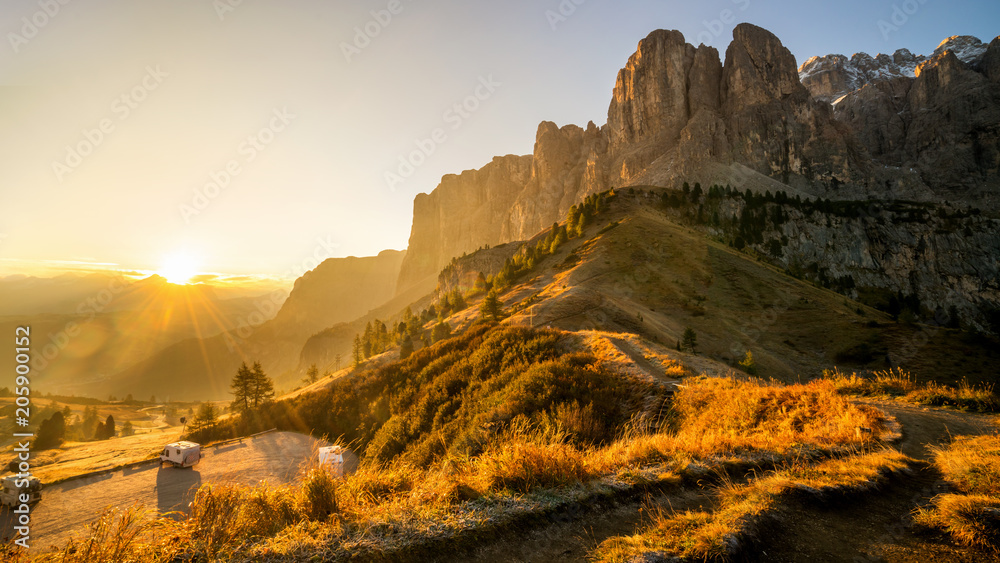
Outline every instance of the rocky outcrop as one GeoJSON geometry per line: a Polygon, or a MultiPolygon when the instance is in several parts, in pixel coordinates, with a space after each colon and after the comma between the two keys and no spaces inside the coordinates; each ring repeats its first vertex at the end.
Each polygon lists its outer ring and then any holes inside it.
{"type": "Polygon", "coordinates": [[[1000,183],[998,172],[1000,165],[1000,92],[989,68],[1000,48],[996,40],[990,49],[982,52],[975,65],[963,62],[954,51],[946,50],[922,61],[915,69],[913,78],[902,77],[872,82],[847,95],[836,105],[835,116],[848,126],[878,164],[904,170],[914,169],[927,188],[919,198],[926,200],[963,200],[980,207],[993,208],[997,205],[996,188],[1000,183]]]}
{"type": "Polygon", "coordinates": [[[600,168],[600,160],[607,150],[607,142],[601,131],[591,121],[586,130],[572,124],[560,128],[550,122],[542,122],[538,128],[532,161],[530,179],[519,193],[504,222],[499,242],[528,239],[539,231],[564,217],[569,208],[591,193],[603,189],[606,183],[605,174],[600,168]]]}
{"type": "Polygon", "coordinates": [[[797,187],[806,187],[814,182],[825,183],[835,179],[840,182],[864,182],[868,176],[867,164],[847,131],[838,127],[828,106],[814,101],[799,81],[794,58],[775,36],[756,26],[740,25],[734,31],[734,39],[727,51],[722,83],[722,110],[734,159],[760,172],[797,187]]]}
{"type": "MultiPolygon", "coordinates": [[[[675,142],[690,117],[689,92],[689,77],[695,54],[695,48],[687,43],[680,32],[659,30],[652,33],[639,43],[637,50],[619,72],[608,112],[608,136],[612,148],[619,151],[633,144],[651,141],[675,142]]],[[[709,92],[708,99],[717,98],[717,93],[709,92]]]]}
{"type": "Polygon", "coordinates": [[[529,238],[540,230],[563,218],[570,207],[592,192],[603,189],[607,183],[598,161],[608,148],[603,132],[590,122],[586,130],[572,124],[561,128],[550,122],[543,122],[538,127],[533,155],[498,157],[481,169],[444,177],[440,185],[430,194],[419,194],[414,202],[414,217],[407,258],[403,264],[399,280],[400,292],[422,283],[428,291],[434,288],[438,273],[452,258],[485,246],[529,238]]]}
{"type": "Polygon", "coordinates": [[[437,274],[452,258],[486,245],[501,244],[505,225],[510,211],[531,175],[533,157],[508,155],[496,158],[481,169],[443,177],[439,186],[429,194],[418,194],[414,201],[414,211],[407,257],[402,266],[398,282],[398,291],[404,291],[418,284],[424,284],[428,290],[433,289],[437,274]]]}
{"type": "MultiPolygon", "coordinates": [[[[815,212],[805,213],[792,206],[784,206],[785,219],[779,230],[771,231],[756,248],[763,256],[773,253],[767,247],[781,240],[781,252],[774,262],[783,267],[822,273],[825,280],[850,280],[847,293],[856,298],[863,291],[892,295],[915,296],[919,301],[919,310],[913,312],[925,321],[958,325],[984,332],[996,332],[1000,310],[1000,221],[968,210],[941,206],[929,209],[925,205],[871,204],[858,218],[815,212]]],[[[741,208],[733,208],[728,213],[738,215],[741,208]]]]}
{"type": "Polygon", "coordinates": [[[407,251],[386,250],[373,257],[352,257],[327,259],[297,280],[292,291],[273,320],[267,324],[267,330],[287,336],[298,335],[304,338],[335,324],[354,320],[391,299],[396,294],[396,285],[402,263],[407,251]]]}
{"type": "Polygon", "coordinates": [[[991,42],[980,63],[980,68],[984,75],[994,83],[1000,82],[1000,37],[997,37],[991,42]]]}
{"type": "Polygon", "coordinates": [[[448,292],[457,289],[463,292],[468,292],[474,288],[479,272],[487,276],[494,276],[501,272],[505,265],[521,248],[521,244],[515,243],[508,243],[475,252],[467,256],[458,257],[440,271],[437,282],[437,291],[442,292],[448,292]]]}

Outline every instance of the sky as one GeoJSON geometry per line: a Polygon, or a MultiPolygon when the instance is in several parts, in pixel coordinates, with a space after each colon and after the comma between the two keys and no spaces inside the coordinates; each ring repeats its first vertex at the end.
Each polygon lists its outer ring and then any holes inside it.
{"type": "Polygon", "coordinates": [[[373,255],[384,249],[407,247],[414,195],[433,190],[443,175],[483,166],[495,155],[531,153],[539,121],[604,125],[615,77],[641,39],[657,28],[681,30],[689,42],[714,45],[723,55],[735,24],[746,21],[774,31],[800,63],[812,55],[892,52],[903,47],[927,55],[948,35],[974,35],[987,42],[1000,31],[1000,1],[939,0],[806,2],[750,0],[669,1],[665,0],[453,0],[3,0],[0,13],[0,275],[66,268],[178,269],[295,278],[307,264],[326,257],[373,255]]]}

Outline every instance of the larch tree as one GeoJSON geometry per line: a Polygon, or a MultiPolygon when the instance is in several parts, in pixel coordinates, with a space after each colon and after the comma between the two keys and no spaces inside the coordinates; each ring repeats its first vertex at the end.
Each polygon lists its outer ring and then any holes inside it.
{"type": "Polygon", "coordinates": [[[251,385],[252,392],[251,399],[252,407],[255,409],[269,401],[275,396],[273,381],[264,372],[259,362],[254,362],[252,372],[252,387],[251,385]]]}

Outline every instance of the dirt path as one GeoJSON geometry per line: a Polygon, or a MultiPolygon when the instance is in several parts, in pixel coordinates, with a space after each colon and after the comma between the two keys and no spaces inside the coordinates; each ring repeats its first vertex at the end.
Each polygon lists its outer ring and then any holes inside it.
{"type": "Polygon", "coordinates": [[[630,358],[638,368],[653,378],[669,383],[676,384],[680,383],[679,380],[667,378],[661,369],[646,358],[641,351],[637,350],[631,343],[622,338],[609,338],[610,342],[620,351],[630,358]]]}
{"type": "MultiPolygon", "coordinates": [[[[948,442],[952,436],[992,431],[992,417],[946,410],[924,408],[889,402],[870,402],[896,417],[902,428],[902,440],[899,446],[904,453],[919,460],[912,475],[896,479],[881,491],[865,499],[850,499],[831,505],[801,504],[783,511],[748,560],[781,563],[804,562],[877,561],[915,563],[980,563],[987,560],[982,553],[957,547],[944,535],[915,535],[908,527],[910,511],[944,490],[945,484],[939,472],[926,462],[932,458],[926,446],[948,442]]],[[[551,524],[508,534],[469,553],[451,553],[429,560],[435,562],[454,561],[463,563],[585,561],[588,553],[603,540],[613,536],[632,534],[651,521],[645,511],[654,506],[666,511],[711,508],[714,502],[711,489],[686,489],[614,506],[568,511],[553,518],[551,524]]]]}
{"type": "Polygon", "coordinates": [[[453,553],[429,560],[434,562],[481,563],[499,563],[518,562],[533,563],[586,561],[586,555],[602,541],[612,536],[633,534],[638,527],[651,522],[647,511],[652,507],[657,507],[663,511],[696,509],[711,506],[711,495],[709,490],[685,488],[679,491],[648,497],[644,500],[626,502],[619,505],[569,510],[553,517],[551,524],[522,532],[509,534],[504,538],[481,547],[472,553],[458,554],[453,553]]]}
{"type": "MultiPolygon", "coordinates": [[[[152,463],[134,468],[116,471],[57,484],[43,489],[43,500],[31,511],[31,543],[33,551],[43,550],[51,546],[64,544],[72,534],[79,533],[108,506],[126,507],[138,502],[161,513],[186,509],[198,487],[204,483],[236,483],[251,484],[264,480],[274,484],[290,482],[297,476],[300,465],[310,457],[317,440],[298,433],[280,432],[268,434],[217,448],[210,447],[203,450],[204,458],[192,468],[178,469],[152,463]]],[[[0,513],[0,534],[11,536],[11,513],[5,506],[0,513]]]]}
{"type": "Polygon", "coordinates": [[[901,425],[903,437],[900,447],[904,453],[920,461],[915,466],[913,475],[896,479],[881,492],[833,505],[800,504],[781,513],[769,540],[759,547],[758,560],[779,563],[805,561],[880,561],[897,563],[947,563],[987,561],[983,553],[955,546],[949,538],[941,534],[918,534],[910,528],[911,512],[948,488],[940,473],[928,463],[932,457],[927,446],[947,443],[953,436],[980,434],[994,430],[989,416],[881,402],[872,403],[895,416],[901,425]]]}

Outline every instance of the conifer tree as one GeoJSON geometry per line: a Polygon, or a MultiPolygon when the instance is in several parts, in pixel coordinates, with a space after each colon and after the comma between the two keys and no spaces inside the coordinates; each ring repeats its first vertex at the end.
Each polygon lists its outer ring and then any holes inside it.
{"type": "Polygon", "coordinates": [[[251,370],[244,361],[239,368],[231,383],[231,392],[234,397],[231,405],[233,409],[243,413],[248,413],[252,405],[252,397],[254,384],[253,380],[254,376],[251,370]]]}
{"type": "Polygon", "coordinates": [[[272,399],[275,394],[272,380],[264,372],[259,362],[254,362],[252,372],[252,406],[255,409],[272,399]]]}
{"type": "Polygon", "coordinates": [[[480,311],[482,318],[489,320],[499,320],[502,315],[502,304],[495,289],[490,291],[484,299],[480,307],[480,311]]]}
{"type": "Polygon", "coordinates": [[[693,353],[696,353],[697,341],[697,336],[694,330],[689,327],[685,329],[682,339],[682,344],[685,349],[689,350],[693,353]]]}

